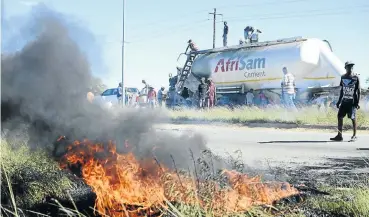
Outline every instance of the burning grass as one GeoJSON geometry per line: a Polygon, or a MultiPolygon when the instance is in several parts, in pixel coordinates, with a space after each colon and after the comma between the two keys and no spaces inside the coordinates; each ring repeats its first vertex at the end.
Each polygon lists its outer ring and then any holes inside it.
{"type": "MultiPolygon", "coordinates": [[[[142,166],[146,163],[136,159],[128,152],[120,157],[116,154],[116,160],[129,160],[129,164],[121,164],[118,168],[126,168],[132,175],[128,177],[132,179],[141,178],[142,182],[131,182],[124,176],[125,184],[135,188],[130,190],[126,196],[137,195],[128,201],[123,200],[127,198],[116,198],[125,206],[118,206],[115,215],[127,217],[123,209],[125,207],[131,217],[140,207],[142,211],[152,210],[154,214],[158,211],[167,214],[163,216],[216,216],[224,207],[219,210],[204,205],[209,205],[213,194],[213,184],[203,185],[207,182],[201,182],[198,189],[197,182],[184,173],[170,171],[163,173],[164,168],[155,161],[146,161],[150,166],[142,166]],[[190,179],[187,195],[177,191],[190,179]],[[162,189],[166,186],[166,190],[158,191],[151,191],[144,188],[154,189],[158,187],[162,189]],[[140,194],[144,193],[150,200],[144,200],[140,194]],[[158,200],[158,195],[165,196],[164,201],[158,200]],[[173,198],[177,200],[176,193],[181,200],[172,201],[173,198]],[[138,164],[141,166],[139,170],[138,164]]],[[[2,178],[2,194],[10,187],[12,188],[11,194],[15,199],[12,214],[6,216],[23,216],[19,208],[27,209],[26,204],[43,202],[46,196],[57,197],[65,190],[70,188],[71,181],[65,176],[56,175],[60,172],[59,166],[61,162],[57,163],[42,151],[30,151],[26,145],[19,145],[15,147],[2,140],[1,145],[2,178]],[[30,194],[20,194],[19,186],[40,187],[35,198],[30,194]],[[23,175],[16,171],[23,171],[28,170],[38,179],[21,179],[23,175]],[[4,171],[10,179],[5,178],[4,171]]],[[[293,217],[324,216],[369,216],[368,184],[344,188],[326,187],[319,188],[331,194],[324,196],[311,196],[301,203],[269,206],[257,206],[247,207],[247,211],[229,214],[221,213],[221,216],[254,217],[267,217],[278,216],[293,217]]],[[[115,192],[112,184],[106,189],[102,189],[109,179],[97,180],[98,172],[106,171],[103,166],[94,173],[85,173],[97,178],[88,180],[98,182],[96,190],[104,190],[99,196],[111,195],[115,192]]],[[[90,162],[104,163],[108,167],[110,161],[102,161],[109,155],[95,155],[95,160],[90,162]]],[[[82,207],[76,207],[68,212],[80,216],[87,216],[81,213],[76,210],[82,207]]],[[[232,192],[230,186],[222,192],[232,192]]],[[[114,206],[114,196],[106,197],[112,201],[114,206]]],[[[2,201],[0,209],[4,210],[4,201],[2,201]]],[[[115,182],[115,188],[122,181],[115,182]]],[[[60,207],[65,213],[67,208],[60,207]]],[[[49,213],[49,216],[55,216],[55,213],[49,213]]],[[[78,169],[87,168],[80,165],[78,169]]],[[[68,157],[73,155],[64,155],[68,157]]]]}
{"type": "Polygon", "coordinates": [[[76,141],[68,147],[68,151],[61,161],[61,166],[75,171],[76,169],[81,171],[81,176],[97,195],[95,206],[99,214],[113,216],[151,216],[173,208],[172,204],[179,204],[183,206],[196,207],[206,213],[211,211],[215,217],[246,212],[256,205],[270,204],[283,198],[299,193],[287,183],[263,183],[260,177],[249,177],[236,171],[224,170],[219,175],[223,176],[229,182],[224,187],[216,180],[202,180],[195,175],[194,177],[185,172],[172,170],[162,165],[156,159],[138,159],[129,151],[123,154],[117,154],[115,144],[111,141],[107,144],[97,143],[87,140],[81,142],[76,141]]]}
{"type": "MultiPolygon", "coordinates": [[[[239,108],[232,109],[222,108],[216,108],[206,111],[199,112],[198,110],[187,109],[171,111],[169,113],[172,119],[181,121],[186,120],[216,121],[234,123],[246,123],[250,122],[263,123],[271,122],[280,123],[293,123],[298,124],[321,125],[337,126],[337,110],[330,108],[323,110],[311,107],[309,108],[301,108],[298,112],[294,113],[289,112],[282,108],[275,107],[263,109],[244,107],[239,108]]],[[[358,113],[358,127],[365,128],[369,128],[369,111],[359,110],[358,113]]],[[[347,126],[351,126],[351,121],[345,118],[344,123],[347,126]]]]}
{"type": "MultiPolygon", "coordinates": [[[[60,165],[70,168],[74,172],[79,170],[86,183],[92,186],[97,196],[95,203],[96,212],[99,213],[99,208],[110,216],[138,216],[145,213],[151,212],[152,216],[164,214],[164,216],[214,216],[263,217],[281,216],[290,217],[327,216],[369,216],[369,189],[367,184],[359,185],[343,188],[321,186],[319,189],[329,193],[331,195],[319,196],[310,196],[304,201],[297,203],[265,205],[276,199],[283,197],[283,192],[288,194],[294,191],[285,191],[283,183],[262,183],[259,177],[247,177],[239,173],[230,171],[223,171],[226,181],[216,180],[212,178],[197,182],[195,174],[191,176],[186,172],[166,168],[154,159],[147,160],[137,159],[129,152],[120,154],[116,153],[112,142],[105,147],[91,141],[74,143],[61,161],[57,162],[51,159],[42,151],[30,151],[26,145],[18,145],[14,147],[9,143],[2,141],[1,146],[2,180],[1,179],[2,194],[10,188],[10,195],[14,196],[13,214],[3,216],[23,216],[19,208],[27,209],[29,205],[45,202],[45,197],[63,197],[64,192],[71,187],[73,181],[64,173],[60,173],[60,165]],[[31,179],[18,171],[27,171],[34,177],[31,179]],[[92,144],[91,149],[86,149],[85,144],[92,144]],[[247,197],[242,196],[247,192],[247,197]],[[124,184],[125,189],[120,188],[124,184]],[[3,173],[6,172],[8,179],[3,173]],[[273,192],[278,194],[273,196],[273,192]]],[[[78,206],[67,212],[67,208],[60,207],[64,214],[68,213],[76,213],[80,216],[90,216],[76,211],[83,208],[78,206]]],[[[1,209],[12,209],[1,201],[1,209]]],[[[48,213],[48,216],[56,216],[56,213],[48,213]]],[[[196,170],[197,175],[203,170],[196,170]]],[[[8,195],[2,195],[2,199],[8,195]]]]}

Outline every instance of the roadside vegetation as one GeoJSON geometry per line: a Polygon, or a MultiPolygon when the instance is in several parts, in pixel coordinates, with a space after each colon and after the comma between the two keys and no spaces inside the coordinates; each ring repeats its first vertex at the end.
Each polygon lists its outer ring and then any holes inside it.
{"type": "MultiPolygon", "coordinates": [[[[24,144],[14,146],[2,140],[1,145],[1,194],[2,192],[1,210],[4,216],[23,216],[24,210],[30,209],[35,205],[44,203],[46,197],[61,198],[69,198],[67,193],[73,184],[69,176],[60,169],[58,163],[51,159],[47,154],[42,151],[32,151],[24,144]],[[3,198],[7,198],[10,200],[5,202],[3,198]]],[[[317,216],[324,214],[327,216],[369,216],[369,177],[368,181],[360,184],[356,184],[350,187],[341,188],[334,186],[321,186],[320,190],[328,193],[330,195],[310,195],[298,201],[293,200],[276,204],[272,206],[265,206],[255,207],[246,213],[234,214],[231,216],[248,217],[270,217],[274,216],[297,217],[317,216]]],[[[181,204],[172,204],[167,201],[168,207],[164,212],[169,214],[163,216],[215,216],[210,211],[206,212],[199,206],[189,206],[181,204]]],[[[59,204],[56,205],[68,215],[72,217],[72,213],[78,213],[79,216],[87,216],[77,211],[78,207],[68,209],[59,204]]]]}
{"type": "MultiPolygon", "coordinates": [[[[300,125],[313,125],[336,126],[337,122],[337,112],[334,108],[320,109],[312,107],[306,108],[301,108],[296,112],[287,111],[283,108],[277,107],[261,109],[256,107],[252,108],[246,107],[240,107],[232,109],[224,108],[216,108],[201,111],[193,109],[185,109],[170,111],[168,112],[173,121],[198,121],[221,122],[238,124],[257,123],[290,123],[300,125]]],[[[361,109],[357,112],[358,127],[363,128],[369,128],[369,111],[365,111],[361,109]]],[[[345,126],[351,126],[351,121],[345,117],[344,122],[345,126]]]]}

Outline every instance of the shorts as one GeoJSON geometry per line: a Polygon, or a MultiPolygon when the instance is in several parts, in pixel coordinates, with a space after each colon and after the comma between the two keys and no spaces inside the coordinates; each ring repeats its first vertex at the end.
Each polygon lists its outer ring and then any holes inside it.
{"type": "Polygon", "coordinates": [[[342,103],[340,107],[338,113],[338,117],[340,118],[344,118],[347,114],[347,117],[353,120],[357,119],[356,118],[356,111],[357,109],[350,103],[351,104],[346,104],[342,103]]]}

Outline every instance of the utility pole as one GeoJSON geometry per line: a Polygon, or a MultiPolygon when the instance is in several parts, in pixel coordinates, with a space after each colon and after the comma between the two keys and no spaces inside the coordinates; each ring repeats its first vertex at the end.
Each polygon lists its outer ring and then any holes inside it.
{"type": "Polygon", "coordinates": [[[125,52],[125,46],[124,48],[125,42],[125,0],[123,0],[122,24],[122,61],[122,69],[121,67],[122,73],[121,83],[122,93],[122,107],[125,107],[125,93],[124,76],[124,72],[125,52]]]}
{"type": "Polygon", "coordinates": [[[212,15],[213,15],[213,48],[215,48],[215,44],[216,28],[216,17],[217,15],[222,16],[224,15],[222,14],[217,14],[216,12],[216,8],[214,8],[214,12],[212,13],[208,13],[212,15]]]}

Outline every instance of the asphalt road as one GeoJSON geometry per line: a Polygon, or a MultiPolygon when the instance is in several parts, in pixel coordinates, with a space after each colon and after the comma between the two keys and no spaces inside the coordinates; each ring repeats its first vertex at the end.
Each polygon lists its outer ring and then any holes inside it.
{"type": "MultiPolygon", "coordinates": [[[[343,161],[346,159],[358,159],[362,162],[368,162],[366,167],[369,167],[369,132],[359,132],[357,142],[348,142],[353,131],[348,131],[344,133],[344,142],[332,142],[328,139],[337,133],[328,131],[296,130],[290,130],[286,129],[282,130],[259,128],[252,128],[233,126],[188,125],[159,125],[158,129],[172,132],[176,134],[190,133],[197,132],[202,134],[206,139],[208,147],[215,153],[222,156],[226,156],[228,152],[231,154],[238,150],[242,151],[242,160],[251,167],[261,169],[266,169],[269,167],[288,165],[290,168],[292,165],[299,166],[320,166],[325,164],[333,159],[337,161],[343,161]],[[366,150],[357,150],[359,149],[368,149],[366,150]]],[[[368,168],[360,167],[360,172],[369,172],[368,168]]],[[[350,168],[350,170],[355,170],[355,168],[350,168]]]]}

